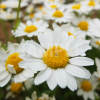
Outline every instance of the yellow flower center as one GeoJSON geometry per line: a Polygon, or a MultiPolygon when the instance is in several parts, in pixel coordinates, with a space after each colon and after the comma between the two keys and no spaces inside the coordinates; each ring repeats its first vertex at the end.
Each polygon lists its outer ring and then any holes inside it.
{"type": "Polygon", "coordinates": [[[62,17],[63,17],[63,13],[60,11],[58,10],[54,12],[53,17],[59,17],[57,18],[62,17]]]}
{"type": "Polygon", "coordinates": [[[84,21],[81,21],[78,25],[78,26],[81,30],[86,31],[88,30],[88,26],[89,26],[88,22],[84,21]]]}
{"type": "Polygon", "coordinates": [[[95,2],[91,0],[88,4],[90,6],[95,6],[95,2]]]}
{"type": "Polygon", "coordinates": [[[40,6],[39,9],[41,12],[43,10],[43,6],[40,6]]]}
{"type": "Polygon", "coordinates": [[[72,9],[80,9],[81,8],[81,4],[76,4],[72,6],[72,9]]]}
{"type": "Polygon", "coordinates": [[[43,15],[47,13],[45,12],[42,13],[43,15]]]}
{"type": "Polygon", "coordinates": [[[87,81],[83,81],[81,85],[82,89],[87,92],[91,91],[92,90],[92,86],[90,82],[86,80],[87,81]]]}
{"type": "Polygon", "coordinates": [[[49,7],[53,8],[57,8],[57,5],[52,5],[49,7]]]}
{"type": "Polygon", "coordinates": [[[54,2],[56,0],[49,0],[49,2],[54,2]]]}
{"type": "Polygon", "coordinates": [[[3,4],[2,5],[1,3],[0,8],[5,9],[7,6],[3,4]]]}
{"type": "Polygon", "coordinates": [[[8,19],[14,17],[12,15],[9,15],[5,17],[8,18],[8,19]]]}
{"type": "Polygon", "coordinates": [[[33,18],[34,16],[33,12],[32,14],[29,15],[30,18],[33,18]]]}
{"type": "Polygon", "coordinates": [[[22,61],[24,61],[19,57],[19,53],[14,53],[10,55],[7,59],[5,64],[6,66],[7,71],[8,70],[8,66],[7,68],[8,64],[13,65],[14,69],[15,69],[16,73],[21,73],[19,72],[23,71],[23,69],[19,67],[18,63],[22,61]]]}
{"type": "Polygon", "coordinates": [[[23,84],[21,83],[12,83],[11,87],[11,91],[14,93],[18,93],[17,94],[21,92],[22,90],[23,84]]]}
{"type": "Polygon", "coordinates": [[[37,27],[33,25],[29,26],[26,26],[25,31],[25,32],[29,33],[33,32],[37,30],[37,27]]]}
{"type": "Polygon", "coordinates": [[[59,46],[58,47],[54,46],[52,46],[54,47],[49,49],[44,53],[43,58],[43,62],[44,60],[45,64],[47,64],[47,66],[53,69],[62,68],[64,68],[67,64],[69,60],[69,57],[67,52],[66,51],[66,50],[59,46]]]}
{"type": "Polygon", "coordinates": [[[100,46],[100,42],[98,41],[95,42],[95,43],[100,46]]]}
{"type": "Polygon", "coordinates": [[[68,31],[68,36],[73,35],[75,39],[77,37],[73,34],[69,32],[68,31]]]}

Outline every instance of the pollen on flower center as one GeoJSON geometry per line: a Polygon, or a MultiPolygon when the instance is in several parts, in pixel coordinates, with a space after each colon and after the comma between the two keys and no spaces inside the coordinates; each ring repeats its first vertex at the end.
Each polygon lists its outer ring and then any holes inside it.
{"type": "Polygon", "coordinates": [[[66,50],[59,46],[57,46],[59,47],[53,46],[54,47],[49,49],[44,53],[43,58],[43,60],[46,65],[47,63],[47,66],[53,69],[62,68],[64,68],[67,64],[69,60],[69,57],[67,52],[66,51],[66,50]]]}
{"type": "Polygon", "coordinates": [[[100,42],[98,41],[95,42],[95,43],[100,46],[100,42]]]}
{"type": "Polygon", "coordinates": [[[22,90],[23,84],[21,83],[12,83],[11,86],[11,90],[13,93],[17,93],[17,94],[21,92],[22,90]]]}
{"type": "Polygon", "coordinates": [[[40,6],[39,9],[40,11],[43,10],[43,6],[40,6]]]}
{"type": "Polygon", "coordinates": [[[58,10],[54,12],[53,17],[59,17],[57,18],[62,17],[63,17],[63,13],[60,11],[58,10]]]}
{"type": "Polygon", "coordinates": [[[90,82],[86,80],[87,81],[83,81],[81,85],[82,89],[87,92],[91,91],[92,90],[92,86],[90,82]]]}
{"type": "Polygon", "coordinates": [[[95,6],[95,2],[91,0],[88,4],[90,6],[95,6]]]}
{"type": "Polygon", "coordinates": [[[29,26],[26,26],[25,31],[25,32],[29,33],[33,32],[37,30],[37,27],[33,25],[29,26]]]}
{"type": "Polygon", "coordinates": [[[57,8],[57,5],[52,5],[49,7],[53,8],[57,8]]]}
{"type": "Polygon", "coordinates": [[[49,2],[54,2],[56,0],[49,0],[49,2]]]}
{"type": "Polygon", "coordinates": [[[88,30],[88,26],[89,26],[88,22],[84,21],[81,21],[78,25],[78,27],[82,30],[87,31],[88,30]]]}
{"type": "Polygon", "coordinates": [[[81,4],[76,4],[72,6],[72,9],[80,9],[81,8],[81,4]]]}
{"type": "Polygon", "coordinates": [[[30,18],[33,18],[34,16],[33,12],[32,14],[29,15],[30,18]]]}
{"type": "Polygon", "coordinates": [[[16,73],[21,73],[19,72],[23,71],[23,69],[19,67],[18,63],[22,61],[24,61],[19,57],[19,53],[14,53],[10,55],[6,61],[6,65],[5,63],[6,67],[7,71],[8,70],[8,66],[7,68],[8,64],[13,65],[14,69],[15,69],[16,73]]]}
{"type": "Polygon", "coordinates": [[[1,3],[0,8],[5,9],[7,6],[3,4],[2,5],[1,3]]]}
{"type": "Polygon", "coordinates": [[[74,35],[75,34],[69,33],[71,32],[67,32],[68,34],[68,36],[73,35],[74,36],[74,38],[76,38],[76,35],[75,37],[74,35]]]}

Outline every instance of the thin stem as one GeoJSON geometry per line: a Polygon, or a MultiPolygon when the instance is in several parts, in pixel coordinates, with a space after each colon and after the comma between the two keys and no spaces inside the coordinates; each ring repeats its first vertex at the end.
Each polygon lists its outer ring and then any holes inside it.
{"type": "Polygon", "coordinates": [[[24,82],[23,81],[23,85],[28,96],[31,98],[31,97],[26,87],[24,82]]]}
{"type": "Polygon", "coordinates": [[[20,8],[21,2],[21,0],[19,0],[19,3],[17,12],[17,16],[15,25],[14,32],[16,30],[19,17],[20,8]]]}

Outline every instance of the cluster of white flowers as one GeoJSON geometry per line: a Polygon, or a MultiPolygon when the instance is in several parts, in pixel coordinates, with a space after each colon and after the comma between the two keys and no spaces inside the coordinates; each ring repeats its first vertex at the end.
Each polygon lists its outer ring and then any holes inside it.
{"type": "MultiPolygon", "coordinates": [[[[11,91],[7,94],[6,98],[10,97],[11,95],[15,98],[14,93],[19,93],[25,90],[22,83],[29,82],[25,84],[28,90],[29,89],[34,85],[39,85],[46,82],[50,90],[54,90],[58,86],[62,88],[68,88],[72,91],[78,90],[76,95],[83,95],[84,100],[87,100],[89,97],[91,100],[95,100],[95,94],[94,92],[97,87],[99,83],[100,77],[100,61],[96,54],[95,59],[97,68],[97,72],[92,73],[92,77],[89,70],[88,70],[83,66],[90,66],[94,65],[94,61],[90,58],[86,57],[86,51],[95,48],[100,51],[100,18],[93,18],[92,15],[93,12],[100,11],[100,0],[77,0],[73,3],[67,3],[66,5],[66,0],[21,0],[20,8],[19,17],[21,21],[18,26],[16,30],[14,29],[11,30],[12,35],[23,40],[19,43],[15,43],[7,42],[7,48],[6,50],[2,48],[2,44],[0,42],[0,87],[3,87],[11,81],[12,83],[7,88],[7,90],[11,91]],[[87,35],[89,38],[87,41],[87,35]]],[[[19,1],[17,0],[5,0],[0,3],[0,20],[15,21],[17,14],[16,10],[18,9],[19,1]]],[[[55,97],[50,97],[46,94],[43,94],[39,99],[34,91],[32,95],[32,100],[51,100],[55,100],[55,97]]],[[[29,97],[26,97],[26,100],[31,100],[29,97]]]]}

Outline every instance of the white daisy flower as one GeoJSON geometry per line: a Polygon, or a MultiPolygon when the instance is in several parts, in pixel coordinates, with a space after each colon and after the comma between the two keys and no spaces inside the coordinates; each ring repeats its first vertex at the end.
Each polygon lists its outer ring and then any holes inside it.
{"type": "Polygon", "coordinates": [[[59,9],[59,8],[63,7],[63,5],[57,1],[53,1],[55,2],[46,2],[44,3],[44,7],[49,10],[55,9],[59,9]]]}
{"type": "Polygon", "coordinates": [[[35,4],[39,4],[44,2],[44,0],[32,0],[32,3],[35,4]]]}
{"type": "Polygon", "coordinates": [[[92,46],[96,48],[99,48],[100,46],[100,39],[93,37],[91,40],[91,44],[90,42],[91,46],[92,46]]]}
{"type": "Polygon", "coordinates": [[[94,75],[99,78],[100,81],[100,59],[96,58],[95,57],[95,61],[97,68],[97,72],[94,72],[94,75]]]}
{"type": "MultiPolygon", "coordinates": [[[[2,13],[0,14],[0,18],[3,20],[15,20],[17,15],[17,12],[13,11],[15,12],[8,12],[2,13]]],[[[22,16],[22,12],[19,13],[19,18],[23,17],[22,16]]]]}
{"type": "Polygon", "coordinates": [[[71,10],[76,12],[80,14],[85,13],[83,14],[88,14],[88,10],[87,12],[86,9],[85,4],[84,6],[81,2],[79,3],[72,3],[67,5],[66,7],[67,9],[71,9],[71,10]]]}
{"type": "MultiPolygon", "coordinates": [[[[6,89],[8,91],[5,98],[8,99],[10,97],[15,98],[16,96],[17,95],[23,91],[25,91],[25,89],[23,85],[23,83],[15,83],[13,81],[11,85],[10,83],[9,87],[8,85],[6,89]]],[[[31,89],[31,88],[33,84],[33,80],[34,82],[33,78],[29,78],[31,79],[26,80],[24,83],[27,90],[31,89]]]]}
{"type": "Polygon", "coordinates": [[[31,4],[27,6],[26,11],[26,12],[30,14],[31,13],[32,13],[34,9],[34,5],[32,4],[31,4]]]}
{"type": "Polygon", "coordinates": [[[35,19],[37,18],[36,13],[32,13],[30,14],[25,16],[24,19],[24,20],[35,19]]]}
{"type": "Polygon", "coordinates": [[[81,2],[86,6],[86,11],[90,11],[94,9],[97,10],[99,10],[100,8],[100,3],[94,0],[86,0],[81,2]]]}
{"type": "Polygon", "coordinates": [[[63,23],[70,22],[73,17],[73,15],[70,10],[66,10],[66,12],[64,8],[62,8],[57,10],[52,10],[50,11],[48,10],[45,15],[46,20],[47,19],[51,19],[55,21],[56,22],[61,23],[65,22],[63,23]]]}
{"type": "Polygon", "coordinates": [[[80,96],[82,95],[84,99],[84,100],[88,100],[88,98],[92,100],[95,100],[95,94],[94,96],[95,92],[94,90],[96,89],[96,88],[98,84],[97,79],[93,74],[90,79],[91,80],[79,79],[77,80],[78,86],[79,90],[78,88],[77,95],[80,96]]]}
{"type": "Polygon", "coordinates": [[[56,1],[60,3],[65,3],[66,0],[45,0],[45,2],[56,2],[56,1]]]}
{"type": "Polygon", "coordinates": [[[98,18],[94,18],[96,19],[93,19],[92,23],[91,21],[89,25],[89,30],[88,30],[90,34],[96,37],[100,37],[100,20],[98,18]]]}
{"type": "Polygon", "coordinates": [[[90,22],[92,22],[92,19],[88,18],[87,18],[84,16],[81,17],[73,17],[72,22],[73,25],[79,27],[82,33],[83,34],[91,36],[91,33],[89,31],[88,33],[89,29],[90,22]]]}
{"type": "Polygon", "coordinates": [[[11,42],[8,42],[8,50],[5,52],[4,50],[0,50],[0,69],[1,67],[0,73],[1,77],[0,75],[0,87],[2,87],[6,85],[10,80],[12,77],[13,75],[14,79],[15,84],[16,83],[25,81],[31,77],[33,77],[35,72],[37,71],[33,71],[29,69],[24,69],[19,67],[18,63],[23,60],[23,58],[22,60],[19,56],[19,54],[24,52],[21,47],[22,47],[23,43],[24,45],[24,40],[20,43],[22,44],[18,44],[16,43],[12,44],[11,42]]]}
{"type": "MultiPolygon", "coordinates": [[[[4,1],[0,4],[4,5],[9,8],[18,8],[19,2],[20,1],[14,0],[6,0],[8,1],[4,1]]],[[[22,0],[20,7],[22,8],[28,5],[28,3],[23,1],[22,0]]]]}
{"type": "Polygon", "coordinates": [[[15,35],[15,37],[19,37],[22,36],[27,35],[28,37],[37,36],[39,32],[44,32],[48,26],[48,23],[43,21],[43,20],[36,21],[38,20],[32,21],[29,20],[25,23],[27,24],[21,23],[20,24],[18,28],[15,32],[13,31],[12,30],[12,34],[15,35]]]}
{"type": "Polygon", "coordinates": [[[63,31],[69,34],[68,35],[68,36],[73,35],[75,37],[73,38],[78,38],[85,39],[85,34],[82,34],[80,28],[76,27],[73,27],[71,24],[67,23],[69,24],[65,24],[61,26],[61,27],[56,24],[52,24],[55,26],[53,26],[55,30],[55,28],[60,28],[61,32],[63,32],[63,31]]]}
{"type": "Polygon", "coordinates": [[[43,33],[39,33],[38,38],[41,45],[40,45],[37,43],[30,40],[31,41],[26,41],[22,48],[29,54],[34,57],[32,58],[25,58],[24,54],[19,56],[23,59],[26,59],[19,63],[19,66],[22,68],[29,68],[33,70],[40,71],[38,75],[35,78],[35,82],[34,80],[35,85],[38,85],[46,81],[50,89],[53,90],[57,85],[57,84],[62,88],[68,87],[73,91],[77,89],[77,85],[74,76],[77,77],[84,78],[88,79],[91,76],[88,70],[81,66],[89,66],[94,64],[93,60],[89,58],[85,57],[78,57],[83,54],[92,47],[89,46],[89,42],[86,41],[79,38],[76,38],[75,40],[74,36],[67,36],[69,35],[65,32],[61,32],[59,28],[57,28],[53,30],[55,31],[49,30],[47,30],[47,31],[43,33]],[[30,61],[31,59],[32,61],[32,62],[30,61]]]}
{"type": "Polygon", "coordinates": [[[25,100],[56,100],[54,96],[52,97],[48,97],[50,96],[44,93],[42,93],[42,96],[38,98],[36,92],[36,91],[32,93],[32,99],[31,99],[28,97],[27,96],[25,100]]]}

